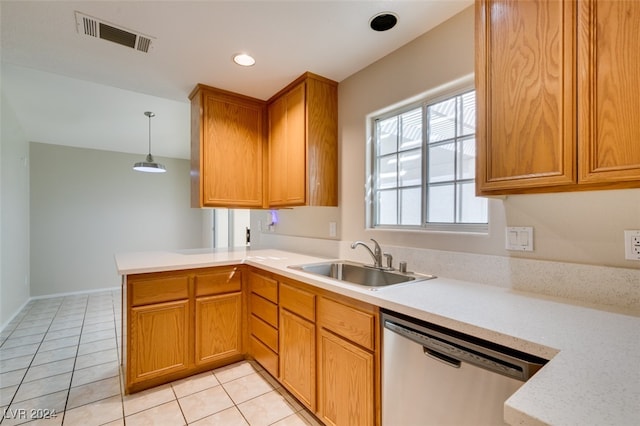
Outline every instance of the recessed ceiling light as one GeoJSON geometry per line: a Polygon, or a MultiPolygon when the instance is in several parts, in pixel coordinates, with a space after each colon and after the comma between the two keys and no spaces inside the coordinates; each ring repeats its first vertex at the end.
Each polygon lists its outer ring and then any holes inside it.
{"type": "Polygon", "coordinates": [[[369,22],[370,27],[375,31],[381,32],[386,31],[394,27],[397,23],[398,19],[397,15],[391,12],[382,12],[373,16],[369,22]]]}
{"type": "Polygon", "coordinates": [[[255,64],[255,59],[251,56],[249,54],[243,53],[238,53],[233,56],[233,60],[236,64],[247,67],[252,66],[255,64]]]}

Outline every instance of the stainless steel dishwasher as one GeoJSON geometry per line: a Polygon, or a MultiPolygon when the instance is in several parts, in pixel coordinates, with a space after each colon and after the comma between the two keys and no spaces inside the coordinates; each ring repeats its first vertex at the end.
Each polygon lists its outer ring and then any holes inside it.
{"type": "Polygon", "coordinates": [[[382,315],[383,333],[382,390],[382,426],[460,426],[503,425],[503,404],[524,382],[547,362],[543,359],[392,312],[384,311],[382,315]]]}

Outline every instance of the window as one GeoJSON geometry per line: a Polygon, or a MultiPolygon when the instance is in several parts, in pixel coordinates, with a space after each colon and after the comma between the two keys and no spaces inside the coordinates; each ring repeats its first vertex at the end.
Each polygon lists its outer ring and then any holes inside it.
{"type": "Polygon", "coordinates": [[[475,90],[469,90],[444,99],[430,100],[374,118],[373,135],[372,190],[372,226],[377,227],[407,227],[464,230],[487,230],[487,199],[475,197],[475,90]]]}

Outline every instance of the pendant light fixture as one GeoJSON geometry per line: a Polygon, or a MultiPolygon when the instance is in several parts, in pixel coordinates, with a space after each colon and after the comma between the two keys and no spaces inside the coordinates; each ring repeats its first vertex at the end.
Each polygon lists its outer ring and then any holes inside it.
{"type": "Polygon", "coordinates": [[[162,173],[166,172],[164,165],[155,162],[151,153],[151,118],[156,115],[152,112],[148,111],[143,113],[149,118],[149,149],[148,154],[145,161],[135,163],[133,170],[144,172],[157,173],[162,173]]]}

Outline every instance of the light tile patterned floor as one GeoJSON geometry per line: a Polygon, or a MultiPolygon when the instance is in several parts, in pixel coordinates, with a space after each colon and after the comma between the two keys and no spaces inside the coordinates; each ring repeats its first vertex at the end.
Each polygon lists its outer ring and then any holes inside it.
{"type": "Polygon", "coordinates": [[[7,426],[28,423],[32,425],[187,425],[267,425],[290,426],[320,424],[301,405],[258,365],[252,362],[242,362],[204,373],[131,395],[123,396],[119,363],[120,311],[120,291],[104,292],[45,299],[32,300],[0,334],[0,423],[7,426]]]}

